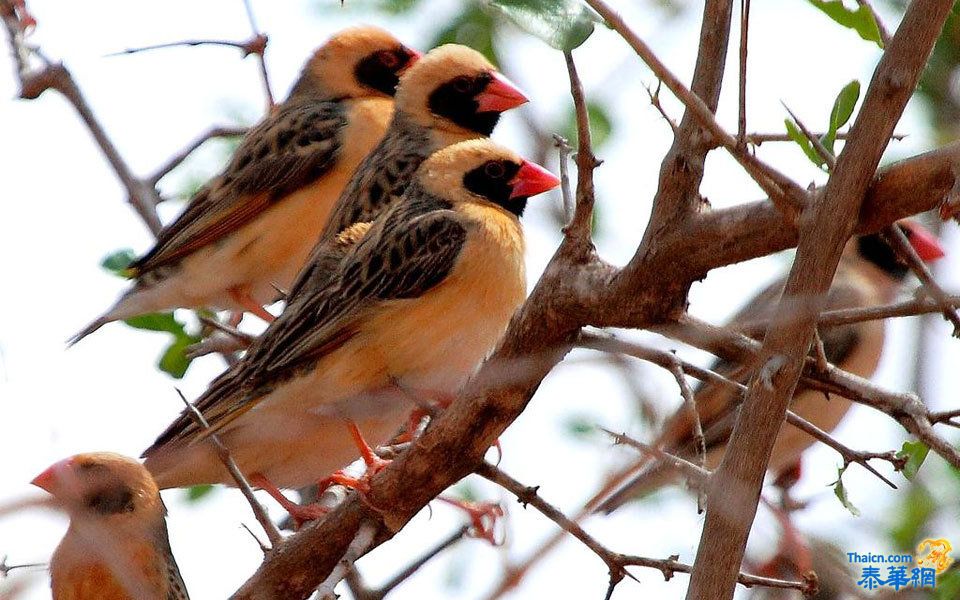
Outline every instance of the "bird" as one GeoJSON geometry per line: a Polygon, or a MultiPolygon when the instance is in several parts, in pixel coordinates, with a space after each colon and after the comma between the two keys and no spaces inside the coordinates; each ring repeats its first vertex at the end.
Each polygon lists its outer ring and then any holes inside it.
{"type": "MultiPolygon", "coordinates": [[[[846,246],[827,296],[823,311],[862,308],[890,303],[902,288],[909,270],[899,259],[895,251],[878,232],[853,238],[846,246]]],[[[839,368],[865,378],[871,377],[878,366],[885,338],[883,321],[873,320],[820,329],[819,334],[827,361],[839,368]]],[[[694,398],[704,434],[706,448],[705,467],[712,469],[719,465],[737,415],[741,398],[728,386],[717,383],[702,384],[695,392],[694,398]]],[[[791,402],[791,411],[828,433],[836,428],[852,405],[851,401],[838,395],[805,388],[801,384],[791,402]]],[[[637,475],[597,506],[597,512],[610,513],[630,501],[644,496],[679,479],[681,475],[664,463],[644,465],[637,475]]],[[[767,467],[780,481],[794,483],[800,476],[800,456],[815,441],[810,435],[788,424],[780,430],[767,467]]],[[[786,281],[785,276],[762,291],[728,322],[727,327],[756,339],[762,339],[768,320],[773,316],[786,281]]],[[[697,460],[690,413],[682,407],[667,421],[654,446],[689,460],[697,460]]],[[[936,237],[915,221],[903,220],[896,223],[923,261],[932,262],[944,256],[944,252],[936,237]]],[[[730,379],[746,384],[751,367],[733,364],[720,360],[711,369],[730,379]]]]}
{"type": "Polygon", "coordinates": [[[393,115],[393,97],[400,74],[421,56],[379,27],[362,26],[342,30],[315,51],[306,63],[288,98],[245,135],[227,166],[191,199],[185,210],[159,233],[153,247],[129,266],[126,272],[135,282],[110,309],[69,340],[72,345],[109,322],[173,308],[211,308],[252,313],[268,321],[274,317],[262,307],[276,299],[278,290],[288,287],[305,262],[343,188],[359,163],[381,139],[393,115]]]}
{"type": "Polygon", "coordinates": [[[115,453],[97,452],[76,455],[53,464],[32,480],[32,484],[52,494],[55,505],[70,517],[69,528],[53,555],[49,565],[53,600],[187,600],[189,596],[170,547],[165,519],[166,511],[156,484],[146,469],[135,460],[115,453]]]}
{"type": "Polygon", "coordinates": [[[211,427],[202,431],[185,410],[144,453],[145,464],[161,488],[233,482],[205,438],[213,431],[227,447],[243,473],[297,517],[295,506],[285,502],[278,488],[300,488],[356,459],[357,450],[344,429],[345,422],[377,445],[394,436],[411,407],[411,396],[456,393],[495,346],[525,296],[524,241],[519,219],[530,197],[556,187],[560,181],[549,172],[484,137],[451,145],[431,155],[419,168],[403,196],[368,226],[357,226],[337,238],[344,246],[334,274],[321,287],[301,289],[237,364],[216,379],[194,403],[211,427]]]}
{"type": "Polygon", "coordinates": [[[458,142],[491,135],[502,113],[528,102],[528,98],[479,52],[459,44],[446,44],[431,50],[401,76],[397,89],[393,118],[383,138],[363,161],[341,194],[310,258],[292,286],[291,294],[306,285],[315,285],[328,273],[323,256],[337,255],[334,238],[355,224],[372,222],[394,199],[400,197],[420,164],[435,151],[458,142]]]}

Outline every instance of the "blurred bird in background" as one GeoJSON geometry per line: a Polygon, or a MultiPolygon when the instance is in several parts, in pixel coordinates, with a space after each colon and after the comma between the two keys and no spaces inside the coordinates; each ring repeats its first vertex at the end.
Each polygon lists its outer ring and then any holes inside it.
{"type": "Polygon", "coordinates": [[[128,272],[136,283],[104,314],[71,339],[74,344],[106,323],[147,313],[176,308],[214,308],[253,313],[268,321],[274,317],[262,307],[278,298],[277,288],[287,288],[299,271],[327,221],[331,209],[358,164],[381,139],[393,113],[393,96],[400,74],[417,60],[419,53],[404,46],[390,33],[374,27],[355,27],[337,33],[310,57],[288,98],[245,135],[226,169],[197,193],[180,216],[161,231],[153,248],[129,266],[128,272]]]}
{"type": "MultiPolygon", "coordinates": [[[[898,258],[892,247],[878,233],[853,238],[846,247],[829,292],[824,310],[862,308],[890,303],[902,288],[909,270],[898,258]]],[[[869,379],[876,369],[884,346],[884,321],[872,320],[820,329],[825,358],[836,367],[869,379]]],[[[707,468],[714,469],[720,462],[738,413],[741,397],[730,387],[710,382],[696,390],[695,400],[705,438],[707,468]]],[[[834,430],[852,405],[851,401],[843,397],[801,387],[796,390],[791,406],[793,412],[827,432],[834,430]]],[[[781,430],[772,451],[768,467],[780,481],[793,483],[800,477],[800,455],[816,441],[809,434],[787,424],[781,430]]],[[[624,504],[675,482],[680,474],[665,462],[646,465],[639,474],[600,505],[599,511],[610,513],[624,504]]],[[[759,340],[765,332],[767,322],[773,316],[786,281],[784,277],[755,296],[726,326],[759,340]]],[[[688,411],[681,408],[666,423],[654,446],[695,462],[696,452],[692,419],[688,411]]],[[[916,222],[905,220],[897,223],[921,258],[928,262],[942,258],[944,252],[936,238],[916,222]]],[[[750,377],[752,366],[719,361],[711,369],[730,379],[745,383],[750,377]]]]}
{"type": "MultiPolygon", "coordinates": [[[[215,380],[195,403],[243,471],[301,521],[322,515],[315,506],[301,507],[285,499],[278,489],[303,487],[356,459],[358,451],[343,425],[348,422],[370,467],[379,466],[359,432],[378,445],[395,435],[414,398],[456,394],[496,344],[525,295],[524,242],[519,220],[529,197],[556,187],[560,181],[542,168],[483,138],[450,146],[433,154],[418,170],[403,196],[372,224],[354,227],[336,239],[342,246],[336,270],[321,287],[301,286],[290,298],[286,311],[263,332],[240,362],[215,380]]],[[[233,482],[202,432],[186,411],[145,451],[146,465],[162,488],[233,482]]]]}
{"type": "Polygon", "coordinates": [[[70,517],[69,529],[49,562],[53,600],[187,600],[188,594],[170,547],[165,519],[166,511],[155,483],[147,470],[135,460],[113,453],[76,454],[51,466],[30,482],[53,495],[55,505],[70,517]]]}

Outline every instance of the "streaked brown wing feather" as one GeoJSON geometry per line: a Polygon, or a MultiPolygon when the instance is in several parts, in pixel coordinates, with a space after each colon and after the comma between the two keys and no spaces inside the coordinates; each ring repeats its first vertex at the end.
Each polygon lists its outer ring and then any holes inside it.
{"type": "MultiPolygon", "coordinates": [[[[277,385],[313,366],[323,357],[340,347],[356,333],[359,324],[382,303],[418,297],[443,281],[453,268],[466,239],[467,227],[445,202],[420,192],[393,206],[362,239],[345,253],[323,289],[305,289],[291,298],[286,309],[257,340],[240,363],[216,379],[195,404],[215,431],[250,408],[277,385]]],[[[198,431],[186,410],[144,454],[148,454],[170,441],[194,437],[198,431]]]]}
{"type": "Polygon", "coordinates": [[[343,108],[337,102],[303,102],[282,107],[246,135],[224,172],[196,195],[177,219],[161,231],[153,248],[131,266],[137,275],[171,264],[199,249],[236,231],[289,194],[313,182],[332,168],[342,141],[343,131],[347,123],[343,108]]]}

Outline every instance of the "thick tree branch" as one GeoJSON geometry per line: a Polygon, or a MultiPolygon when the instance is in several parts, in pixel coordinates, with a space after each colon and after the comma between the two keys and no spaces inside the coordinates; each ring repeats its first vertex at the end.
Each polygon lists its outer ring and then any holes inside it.
{"type": "Polygon", "coordinates": [[[761,349],[765,365],[752,380],[723,459],[713,481],[735,481],[743,485],[732,486],[712,485],[708,497],[708,509],[695,569],[687,595],[688,600],[713,600],[732,596],[746,541],[754,518],[769,455],[800,376],[821,309],[846,242],[854,232],[863,201],[882,154],[911,95],[953,3],[949,0],[917,0],[910,5],[898,30],[874,72],[859,114],[851,129],[850,136],[822,193],[802,218],[797,255],[780,302],[761,349]],[[736,516],[720,510],[721,506],[741,506],[744,510],[736,516]]]}

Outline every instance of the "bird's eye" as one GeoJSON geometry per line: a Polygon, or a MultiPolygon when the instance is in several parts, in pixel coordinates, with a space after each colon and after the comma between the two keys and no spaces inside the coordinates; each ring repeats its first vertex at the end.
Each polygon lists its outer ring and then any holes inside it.
{"type": "Polygon", "coordinates": [[[390,51],[383,50],[377,53],[377,59],[380,63],[380,64],[389,69],[393,69],[399,66],[399,59],[397,55],[390,51]]]}
{"type": "Polygon", "coordinates": [[[453,87],[457,92],[462,93],[467,93],[471,91],[472,85],[471,79],[465,76],[460,76],[455,78],[452,82],[453,87]]]}
{"type": "Polygon", "coordinates": [[[486,176],[494,180],[502,178],[505,174],[505,168],[502,163],[493,161],[487,163],[484,167],[484,172],[486,176]]]}

